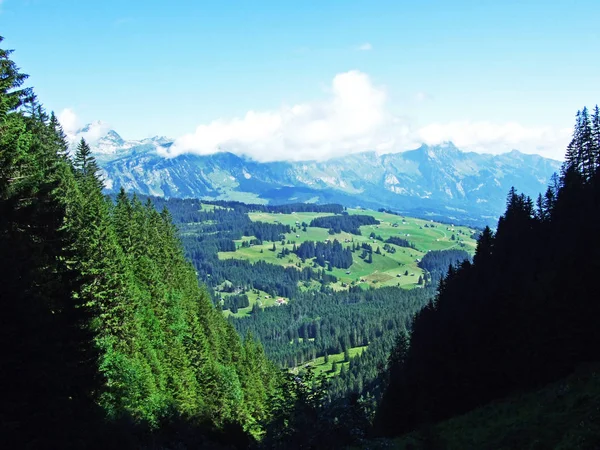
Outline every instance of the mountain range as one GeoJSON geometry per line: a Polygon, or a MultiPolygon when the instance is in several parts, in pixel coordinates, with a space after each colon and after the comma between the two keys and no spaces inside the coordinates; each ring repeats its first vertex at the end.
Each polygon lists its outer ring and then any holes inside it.
{"type": "Polygon", "coordinates": [[[423,145],[416,149],[399,153],[379,154],[370,150],[324,161],[284,161],[263,163],[225,151],[208,155],[185,154],[170,158],[162,156],[174,141],[165,137],[156,137],[133,141],[124,140],[115,130],[103,129],[95,123],[80,129],[73,141],[86,136],[103,172],[107,193],[115,192],[122,186],[128,191],[154,196],[232,200],[254,203],[332,202],[368,208],[384,208],[400,213],[481,225],[494,222],[504,209],[506,196],[512,186],[533,197],[545,190],[552,174],[560,169],[561,162],[535,155],[525,154],[516,150],[500,155],[464,152],[450,143],[434,146],[423,145]]]}

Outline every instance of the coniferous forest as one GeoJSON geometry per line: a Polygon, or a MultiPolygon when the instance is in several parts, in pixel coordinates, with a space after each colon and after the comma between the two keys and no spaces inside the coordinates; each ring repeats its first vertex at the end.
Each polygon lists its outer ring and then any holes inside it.
{"type": "Polygon", "coordinates": [[[113,202],[103,195],[98,167],[87,144],[82,139],[73,158],[68,158],[65,137],[53,113],[48,116],[32,91],[23,87],[26,78],[10,59],[10,51],[0,51],[0,237],[1,271],[0,296],[3,305],[0,334],[4,350],[2,360],[2,408],[0,414],[2,444],[14,443],[21,448],[79,448],[103,442],[106,447],[150,445],[166,424],[180,422],[209,431],[196,433],[195,444],[203,444],[203,435],[230,428],[240,435],[260,433],[271,412],[269,400],[282,390],[279,370],[265,358],[262,347],[249,334],[243,340],[215,307],[205,289],[198,285],[195,271],[185,258],[168,210],[157,212],[151,203],[121,195],[113,202]]]}
{"type": "MultiPolygon", "coordinates": [[[[218,252],[236,252],[236,240],[252,237],[246,244],[278,242],[295,227],[249,220],[248,212],[313,212],[335,214],[314,219],[309,226],[361,235],[360,226],[380,224],[373,216],[348,214],[341,205],[302,204],[270,206],[218,201],[213,210],[203,210],[198,200],[144,198],[124,191],[113,197],[104,195],[101,170],[83,138],[73,152],[55,115],[46,111],[6,49],[0,49],[0,337],[3,350],[1,363],[0,446],[4,448],[216,448],[370,448],[395,436],[418,431],[486,405],[567,377],[579,368],[600,362],[600,307],[596,284],[600,246],[600,110],[580,110],[561,173],[554,176],[546,192],[533,199],[510,189],[506,209],[495,230],[488,227],[479,233],[475,256],[458,249],[428,252],[418,263],[425,276],[412,291],[396,286],[364,289],[353,285],[339,291],[330,288],[332,267],[349,269],[358,250],[373,262],[373,247],[306,240],[293,251],[300,260],[315,258],[313,267],[280,266],[261,261],[219,259],[218,252]],[[291,299],[288,304],[270,308],[253,307],[248,317],[225,318],[223,308],[233,312],[250,305],[247,293],[256,290],[291,299]],[[329,379],[314,372],[307,362],[343,353],[343,370],[329,379]],[[359,356],[349,357],[353,348],[365,348],[359,356]],[[231,296],[219,298],[229,282],[231,296]]],[[[388,253],[414,250],[416,245],[403,238],[374,237],[388,253]]],[[[569,448],[597,448],[600,431],[583,444],[569,448]]],[[[422,448],[446,448],[432,439],[422,448]]]]}

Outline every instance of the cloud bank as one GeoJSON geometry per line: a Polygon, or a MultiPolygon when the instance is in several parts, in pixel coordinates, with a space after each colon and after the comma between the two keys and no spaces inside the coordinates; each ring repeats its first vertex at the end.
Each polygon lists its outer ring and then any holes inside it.
{"type": "Polygon", "coordinates": [[[218,120],[198,126],[194,133],[187,134],[176,140],[164,156],[176,156],[183,153],[209,154],[218,151],[228,151],[249,156],[259,161],[288,160],[320,160],[366,150],[367,149],[385,151],[395,144],[397,139],[408,135],[408,129],[385,111],[386,95],[384,90],[373,85],[366,74],[356,71],[335,75],[331,87],[330,98],[324,102],[305,103],[266,112],[249,111],[243,117],[226,120],[218,120]]]}
{"type": "MultiPolygon", "coordinates": [[[[500,153],[516,149],[526,153],[534,153],[561,160],[572,129],[556,129],[548,126],[528,127],[515,122],[495,123],[484,121],[452,121],[428,124],[420,127],[389,112],[387,94],[383,87],[375,86],[367,74],[359,71],[349,71],[335,76],[328,91],[328,98],[324,101],[303,103],[268,111],[249,111],[241,117],[215,120],[198,126],[195,131],[177,138],[168,149],[159,149],[163,157],[174,157],[187,153],[204,155],[225,151],[250,157],[261,162],[284,160],[290,161],[323,160],[369,150],[385,153],[396,152],[417,148],[421,143],[433,145],[451,141],[462,150],[489,153],[500,153]]],[[[85,138],[93,144],[109,129],[105,123],[97,122],[81,130],[76,116],[71,109],[66,109],[58,117],[67,134],[85,138]]],[[[427,94],[416,92],[415,97],[422,101],[432,98],[427,94]]]]}
{"type": "Polygon", "coordinates": [[[430,124],[418,130],[418,136],[425,144],[434,145],[444,141],[452,141],[458,148],[485,153],[498,153],[515,149],[528,153],[535,153],[556,159],[562,159],[567,144],[571,137],[572,129],[568,128],[560,129],[555,129],[551,127],[526,127],[514,122],[502,124],[496,124],[484,121],[471,122],[466,120],[453,122],[430,124]]]}

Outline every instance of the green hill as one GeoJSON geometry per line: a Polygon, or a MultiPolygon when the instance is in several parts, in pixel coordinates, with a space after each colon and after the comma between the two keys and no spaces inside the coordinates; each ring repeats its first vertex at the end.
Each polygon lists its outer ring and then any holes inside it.
{"type": "MultiPolygon", "coordinates": [[[[236,252],[218,252],[219,260],[236,259],[247,260],[251,262],[262,261],[286,267],[313,267],[313,260],[308,259],[304,262],[292,252],[282,257],[282,249],[292,251],[295,246],[307,241],[321,242],[338,240],[345,247],[356,245],[369,244],[373,247],[372,262],[361,259],[357,251],[353,257],[353,264],[347,269],[333,268],[328,272],[339,280],[329,286],[336,290],[348,289],[351,285],[358,285],[364,288],[388,286],[398,286],[409,289],[418,286],[419,277],[426,275],[417,263],[428,252],[434,250],[463,249],[472,254],[475,250],[476,242],[472,237],[474,230],[467,227],[457,226],[370,210],[347,209],[348,215],[358,214],[371,216],[379,221],[380,225],[365,225],[360,227],[361,235],[343,232],[332,234],[325,228],[307,226],[313,219],[332,215],[328,213],[302,212],[286,214],[260,212],[248,213],[251,221],[288,225],[293,229],[282,241],[275,242],[275,252],[272,241],[265,241],[261,244],[249,244],[255,238],[249,235],[235,241],[236,252]],[[385,251],[386,240],[391,237],[396,237],[409,241],[415,248],[407,248],[392,244],[386,244],[392,251],[385,251]]],[[[307,283],[304,288],[319,287],[319,284],[313,285],[307,283]]],[[[246,310],[237,314],[247,314],[246,310]]]]}

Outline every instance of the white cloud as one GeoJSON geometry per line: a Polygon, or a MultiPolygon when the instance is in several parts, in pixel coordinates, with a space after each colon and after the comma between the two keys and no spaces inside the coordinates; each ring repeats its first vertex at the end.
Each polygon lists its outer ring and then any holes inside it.
{"type": "Polygon", "coordinates": [[[165,156],[175,156],[182,153],[210,154],[221,150],[247,155],[259,161],[323,159],[369,149],[386,149],[394,147],[398,134],[402,134],[403,127],[398,127],[394,132],[392,126],[398,122],[385,111],[386,93],[382,88],[375,87],[367,75],[357,70],[335,75],[331,87],[331,96],[327,101],[300,104],[275,111],[260,112],[250,111],[243,117],[226,120],[220,119],[197,127],[196,131],[178,138],[165,156]]]}
{"type": "Polygon", "coordinates": [[[59,113],[57,117],[64,131],[68,136],[76,134],[76,133],[80,126],[78,118],[74,111],[70,108],[65,108],[59,113]]]}
{"type": "Polygon", "coordinates": [[[83,127],[78,117],[71,108],[65,108],[59,113],[57,117],[68,139],[72,143],[77,143],[82,137],[91,145],[96,145],[101,138],[110,130],[109,124],[101,121],[95,121],[86,125],[83,127]]]}
{"type": "Polygon", "coordinates": [[[455,121],[444,123],[433,123],[419,129],[417,133],[417,139],[427,144],[433,145],[446,141],[451,141],[460,149],[489,153],[499,153],[517,149],[526,153],[536,153],[550,158],[563,159],[565,149],[571,137],[572,130],[570,128],[558,129],[546,126],[529,127],[513,122],[500,124],[483,121],[474,122],[468,121],[455,121]]]}
{"type": "MultiPolygon", "coordinates": [[[[320,102],[308,102],[269,111],[249,111],[241,117],[227,119],[223,118],[199,125],[195,131],[179,137],[170,148],[158,148],[162,156],[171,157],[186,153],[205,155],[225,151],[247,156],[261,162],[284,160],[323,160],[369,150],[385,153],[397,152],[416,148],[422,143],[433,145],[451,141],[462,150],[496,154],[516,149],[526,153],[534,153],[561,160],[571,135],[571,128],[560,129],[547,126],[527,127],[515,122],[497,123],[486,121],[454,121],[430,123],[418,128],[409,120],[395,116],[388,111],[386,90],[373,84],[367,74],[357,71],[349,71],[335,76],[328,90],[329,98],[320,102]]],[[[83,128],[77,116],[69,107],[57,116],[72,143],[84,137],[92,146],[110,129],[107,123],[97,121],[83,128]]],[[[414,96],[415,101],[432,100],[431,95],[418,91],[414,96]]]]}
{"type": "MultiPolygon", "coordinates": [[[[198,126],[195,131],[177,139],[171,148],[163,152],[163,156],[172,157],[185,153],[210,154],[220,151],[225,151],[248,156],[258,161],[293,160],[322,160],[368,150],[375,150],[381,153],[397,152],[417,147],[422,143],[433,145],[451,141],[460,149],[488,153],[499,153],[517,149],[526,153],[535,153],[561,160],[570,135],[570,129],[556,129],[549,127],[526,127],[517,123],[494,123],[482,121],[474,122],[466,121],[458,122],[434,123],[418,128],[406,120],[395,117],[388,112],[386,91],[374,85],[366,73],[351,71],[336,75],[332,82],[329,99],[319,103],[305,103],[272,111],[249,111],[242,117],[231,119],[220,119],[198,126]]],[[[427,93],[415,93],[415,100],[424,101],[431,98],[427,93]]]]}
{"type": "Polygon", "coordinates": [[[364,43],[358,46],[356,49],[360,51],[368,51],[372,50],[372,46],[371,44],[367,42],[368,43],[364,43]]]}

